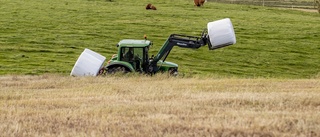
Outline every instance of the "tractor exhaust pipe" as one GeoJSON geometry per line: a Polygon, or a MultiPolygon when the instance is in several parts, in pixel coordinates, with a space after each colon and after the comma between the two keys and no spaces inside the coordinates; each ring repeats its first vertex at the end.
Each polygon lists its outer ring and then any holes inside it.
{"type": "Polygon", "coordinates": [[[224,18],[226,19],[216,20],[218,21],[209,22],[207,25],[207,42],[209,49],[209,50],[213,50],[231,45],[232,45],[236,43],[236,38],[234,29],[231,20],[228,18],[224,18]]]}

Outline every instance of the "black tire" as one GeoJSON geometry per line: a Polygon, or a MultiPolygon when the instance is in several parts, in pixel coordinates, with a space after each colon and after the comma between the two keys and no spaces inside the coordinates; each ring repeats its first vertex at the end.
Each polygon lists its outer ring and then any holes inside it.
{"type": "Polygon", "coordinates": [[[109,68],[108,67],[107,74],[116,74],[117,73],[124,74],[128,72],[125,67],[121,66],[117,66],[109,68]]]}
{"type": "Polygon", "coordinates": [[[106,71],[106,68],[104,67],[99,70],[98,75],[105,75],[106,71]]]}
{"type": "Polygon", "coordinates": [[[178,76],[178,72],[177,68],[170,68],[168,71],[169,75],[172,76],[178,76]]]}

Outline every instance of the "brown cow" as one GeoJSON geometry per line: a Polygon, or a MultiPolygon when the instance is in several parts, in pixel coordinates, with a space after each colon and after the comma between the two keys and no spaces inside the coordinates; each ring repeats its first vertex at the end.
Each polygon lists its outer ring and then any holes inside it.
{"type": "Polygon", "coordinates": [[[148,5],[147,3],[146,10],[157,10],[156,7],[149,3],[148,5]]]}
{"type": "Polygon", "coordinates": [[[199,2],[199,0],[194,0],[194,2],[195,6],[199,6],[197,7],[201,6],[199,2]]]}
{"type": "Polygon", "coordinates": [[[205,0],[199,0],[201,6],[203,6],[203,5],[205,2],[205,0]]]}
{"type": "Polygon", "coordinates": [[[199,6],[197,7],[203,6],[203,5],[205,1],[206,0],[194,0],[195,6],[199,6]]]}

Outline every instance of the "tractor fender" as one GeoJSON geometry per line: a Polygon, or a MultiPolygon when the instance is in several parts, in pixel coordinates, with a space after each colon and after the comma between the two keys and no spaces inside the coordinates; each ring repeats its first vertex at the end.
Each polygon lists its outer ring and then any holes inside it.
{"type": "Polygon", "coordinates": [[[130,63],[121,61],[114,61],[116,62],[111,62],[111,63],[105,66],[105,68],[111,68],[117,66],[121,66],[125,67],[127,71],[132,72],[134,72],[135,71],[133,67],[130,63]]]}

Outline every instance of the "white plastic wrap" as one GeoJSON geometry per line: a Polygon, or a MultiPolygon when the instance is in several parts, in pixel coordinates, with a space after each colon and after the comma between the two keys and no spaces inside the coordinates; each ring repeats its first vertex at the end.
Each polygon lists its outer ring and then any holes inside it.
{"type": "Polygon", "coordinates": [[[89,49],[85,49],[81,54],[78,59],[73,68],[70,75],[73,76],[97,76],[97,73],[98,75],[100,69],[104,63],[106,59],[107,58],[89,49]]]}
{"type": "Polygon", "coordinates": [[[236,43],[236,38],[234,29],[231,20],[228,18],[224,18],[226,19],[216,20],[218,21],[209,22],[207,25],[208,33],[212,47],[210,47],[208,48],[214,49],[226,46],[231,45],[236,43]]]}

